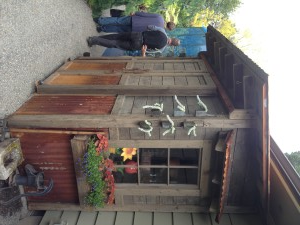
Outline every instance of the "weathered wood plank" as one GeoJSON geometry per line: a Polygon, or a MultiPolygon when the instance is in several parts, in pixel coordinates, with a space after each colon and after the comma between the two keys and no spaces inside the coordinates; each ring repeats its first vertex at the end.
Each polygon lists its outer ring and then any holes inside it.
{"type": "Polygon", "coordinates": [[[130,139],[133,140],[143,140],[145,139],[145,135],[149,136],[150,135],[146,134],[138,129],[139,128],[130,128],[130,139]]]}
{"type": "Polygon", "coordinates": [[[188,86],[195,86],[199,87],[200,85],[199,78],[194,76],[188,76],[187,78],[186,76],[188,86]]]}
{"type": "MultiPolygon", "coordinates": [[[[137,115],[128,115],[124,116],[120,115],[106,115],[102,116],[94,115],[13,115],[8,119],[8,123],[10,127],[34,128],[66,128],[64,129],[73,128],[106,128],[117,127],[130,128],[137,127],[137,122],[140,121],[147,120],[151,122],[153,127],[160,127],[160,122],[167,119],[164,117],[153,117],[146,115],[137,115]]],[[[205,117],[197,118],[185,116],[181,117],[171,117],[176,126],[184,121],[194,121],[198,127],[213,128],[253,128],[257,125],[254,119],[242,120],[238,119],[234,120],[231,120],[225,117],[205,117]]]]}
{"type": "Polygon", "coordinates": [[[134,75],[129,75],[126,81],[125,85],[138,85],[140,81],[140,76],[134,75]]]}
{"type": "Polygon", "coordinates": [[[111,112],[111,114],[115,114],[118,115],[120,114],[120,110],[122,109],[125,99],[125,96],[123,95],[118,95],[118,96],[114,104],[113,108],[111,112]]]}
{"type": "Polygon", "coordinates": [[[175,85],[178,86],[176,85],[183,86],[187,86],[188,84],[186,77],[175,77],[174,81],[175,79],[175,85]]]}
{"type": "Polygon", "coordinates": [[[86,147],[90,136],[86,135],[76,135],[71,141],[72,152],[73,156],[75,170],[76,176],[77,185],[79,202],[82,207],[85,207],[85,197],[88,192],[89,192],[90,188],[91,187],[87,184],[85,175],[82,172],[82,166],[83,168],[82,161],[83,157],[86,151],[86,147]]]}
{"type": "Polygon", "coordinates": [[[132,112],[130,113],[135,114],[145,114],[146,110],[142,108],[147,104],[147,97],[145,96],[137,96],[135,97],[134,98],[134,102],[132,110],[132,112]]]}
{"type": "Polygon", "coordinates": [[[61,217],[61,220],[67,221],[68,225],[76,225],[80,214],[80,211],[63,211],[63,213],[61,217]]]}
{"type": "MultiPolygon", "coordinates": [[[[213,104],[217,114],[220,115],[225,115],[227,114],[227,110],[226,109],[218,97],[207,97],[208,99],[212,99],[213,104]]],[[[206,98],[205,96],[204,99],[206,98]]]]}
{"type": "Polygon", "coordinates": [[[98,212],[97,220],[96,221],[95,225],[115,225],[116,212],[98,212]]]}
{"type": "Polygon", "coordinates": [[[211,197],[211,176],[212,178],[211,172],[212,174],[211,167],[212,147],[212,142],[205,142],[203,146],[202,155],[202,160],[201,164],[202,166],[201,170],[200,183],[200,187],[201,193],[200,197],[203,198],[207,197],[211,197]]]}
{"type": "Polygon", "coordinates": [[[145,69],[149,70],[153,70],[154,66],[154,63],[150,62],[146,62],[148,63],[145,63],[144,68],[145,69]]]}
{"type": "Polygon", "coordinates": [[[174,70],[174,63],[168,62],[164,62],[163,65],[164,65],[164,69],[165,71],[174,70]]]}
{"type": "Polygon", "coordinates": [[[133,106],[134,101],[134,97],[132,96],[126,96],[123,104],[120,110],[119,111],[120,116],[122,114],[131,114],[133,106]]]}
{"type": "Polygon", "coordinates": [[[184,62],[184,64],[185,70],[190,71],[195,71],[196,69],[194,65],[194,63],[190,62],[184,62]]]}
{"type": "Polygon", "coordinates": [[[243,81],[244,99],[244,109],[254,109],[253,103],[253,99],[251,98],[253,95],[254,82],[254,78],[251,76],[245,76],[243,77],[243,81]]]}
{"type": "MultiPolygon", "coordinates": [[[[130,128],[118,128],[119,130],[119,139],[122,140],[129,140],[130,138],[130,128]]],[[[122,147],[120,146],[119,146],[117,147],[122,147]]]]}
{"type": "Polygon", "coordinates": [[[174,140],[175,138],[175,134],[176,130],[173,134],[170,132],[164,135],[162,134],[168,129],[160,128],[159,129],[159,133],[160,133],[159,135],[161,140],[174,140]]]}
{"type": "MultiPolygon", "coordinates": [[[[143,205],[142,209],[140,205],[127,205],[125,209],[124,206],[110,205],[108,207],[108,205],[103,208],[96,208],[92,210],[104,212],[118,211],[141,211],[141,209],[145,212],[188,212],[186,211],[193,212],[198,212],[206,213],[208,212],[208,208],[203,206],[195,205],[157,205],[151,204],[153,205],[143,205]]],[[[29,210],[53,210],[57,209],[64,210],[82,210],[81,208],[78,204],[74,204],[52,203],[43,203],[33,202],[28,205],[29,210]]]]}
{"type": "Polygon", "coordinates": [[[162,62],[155,62],[153,68],[153,70],[163,70],[164,68],[164,66],[162,62]]]}
{"type": "Polygon", "coordinates": [[[210,215],[209,214],[193,213],[192,214],[193,225],[211,225],[210,215]]]}
{"type": "Polygon", "coordinates": [[[134,222],[133,225],[152,225],[153,213],[147,212],[135,212],[134,222]]]}
{"type": "Polygon", "coordinates": [[[147,134],[145,134],[145,140],[159,140],[160,138],[160,129],[159,127],[155,127],[155,129],[154,127],[151,133],[151,136],[150,136],[147,134]]]}
{"type": "MultiPolygon", "coordinates": [[[[207,107],[208,110],[207,113],[213,115],[217,115],[218,113],[216,109],[215,103],[213,99],[215,97],[200,97],[201,101],[203,101],[203,102],[207,107]]],[[[199,110],[201,109],[198,106],[199,110]]]]}
{"type": "Polygon", "coordinates": [[[174,81],[175,83],[174,78],[173,76],[163,76],[163,85],[166,86],[170,86],[174,85],[174,81]]]}
{"type": "Polygon", "coordinates": [[[233,93],[235,108],[242,109],[244,106],[244,102],[243,77],[243,64],[233,64],[233,82],[234,84],[233,89],[233,93]]]}
{"type": "MultiPolygon", "coordinates": [[[[163,111],[166,115],[173,116],[174,112],[174,104],[173,97],[169,96],[164,96],[162,100],[162,101],[164,105],[164,107],[163,111]]],[[[164,119],[167,120],[167,118],[164,119]]]]}
{"type": "Polygon", "coordinates": [[[202,54],[201,57],[205,63],[209,72],[210,72],[211,77],[218,89],[218,91],[223,102],[228,112],[230,112],[234,110],[234,106],[231,101],[225,90],[221,84],[219,80],[207,61],[206,57],[202,54]]]}
{"type": "Polygon", "coordinates": [[[47,78],[42,82],[45,84],[51,84],[52,81],[58,78],[61,74],[57,72],[54,73],[47,78]]]}
{"type": "Polygon", "coordinates": [[[224,80],[225,78],[225,84],[224,82],[225,86],[229,89],[227,90],[232,90],[233,88],[233,69],[234,59],[234,55],[232,54],[226,54],[225,57],[225,75],[224,80]]]}
{"type": "Polygon", "coordinates": [[[182,62],[175,62],[174,65],[174,70],[185,70],[184,63],[182,62]]]}
{"type": "Polygon", "coordinates": [[[151,76],[141,76],[140,78],[139,85],[142,86],[151,86],[151,82],[152,78],[151,76]]]}
{"type": "Polygon", "coordinates": [[[199,68],[201,72],[207,72],[207,69],[205,64],[203,60],[199,60],[198,63],[199,68]]]}
{"type": "Polygon", "coordinates": [[[128,80],[130,76],[127,74],[123,74],[121,77],[120,82],[119,80],[119,85],[123,85],[128,84],[128,80]]]}
{"type": "Polygon", "coordinates": [[[153,76],[151,82],[151,86],[162,86],[163,82],[162,80],[162,76],[153,76]]]}
{"type": "Polygon", "coordinates": [[[188,132],[188,128],[178,127],[180,128],[176,128],[175,133],[175,138],[173,139],[180,140],[189,140],[190,138],[191,137],[187,134],[188,132]]]}
{"type": "Polygon", "coordinates": [[[190,185],[188,189],[169,189],[164,187],[166,186],[157,186],[154,188],[148,187],[144,187],[142,188],[138,186],[129,186],[131,187],[130,189],[123,187],[117,187],[117,192],[122,195],[131,196],[146,196],[144,195],[151,196],[167,196],[171,197],[176,196],[184,196],[199,197],[201,192],[196,186],[191,187],[190,185]]]}
{"type": "Polygon", "coordinates": [[[170,213],[154,213],[153,225],[173,225],[172,220],[172,214],[170,213]]]}
{"type": "Polygon", "coordinates": [[[202,127],[196,127],[196,135],[198,136],[190,135],[190,139],[193,140],[204,140],[205,136],[206,129],[202,127]]]}
{"type": "MultiPolygon", "coordinates": [[[[199,110],[199,106],[198,105],[196,96],[187,96],[186,99],[187,108],[187,112],[189,115],[196,116],[196,110],[199,110]]],[[[203,100],[202,98],[201,100],[203,100]]]]}
{"type": "MultiPolygon", "coordinates": [[[[160,97],[158,96],[148,96],[147,101],[147,105],[153,105],[157,103],[160,104],[160,97]]],[[[146,109],[146,114],[148,115],[152,115],[151,109],[147,108],[149,109],[146,109]]]]}
{"type": "Polygon", "coordinates": [[[115,225],[132,225],[133,223],[134,216],[134,212],[117,212],[115,223],[115,225]]]}
{"type": "Polygon", "coordinates": [[[95,224],[96,219],[97,215],[97,212],[81,212],[79,216],[78,221],[76,225],[80,225],[95,224]]]}
{"type": "Polygon", "coordinates": [[[214,49],[214,55],[215,67],[214,67],[217,72],[218,72],[220,68],[219,55],[219,48],[221,47],[221,43],[219,42],[214,42],[214,47],[213,45],[214,49]]]}
{"type": "Polygon", "coordinates": [[[45,84],[37,86],[37,93],[42,94],[111,94],[118,95],[116,94],[133,95],[138,95],[145,96],[149,95],[158,96],[167,96],[174,95],[179,93],[186,96],[197,95],[208,96],[212,96],[216,95],[217,91],[215,86],[211,86],[191,87],[179,85],[173,86],[154,86],[156,87],[150,86],[151,82],[151,77],[141,77],[140,79],[139,86],[133,85],[78,85],[45,85],[45,84]]]}
{"type": "Polygon", "coordinates": [[[257,214],[231,214],[229,215],[231,219],[232,225],[263,225],[264,223],[262,221],[261,217],[257,214]]]}
{"type": "Polygon", "coordinates": [[[191,213],[173,213],[173,219],[174,225],[193,225],[192,221],[192,217],[191,213]]]}
{"type": "MultiPolygon", "coordinates": [[[[231,177],[230,182],[229,188],[228,201],[229,205],[242,205],[243,194],[246,188],[245,186],[245,182],[247,179],[246,174],[247,176],[247,168],[250,169],[248,164],[251,162],[251,157],[250,152],[251,154],[252,145],[250,137],[253,130],[247,129],[237,129],[235,145],[234,149],[232,149],[232,152],[234,160],[231,165],[232,169],[231,177]]],[[[252,184],[248,183],[254,190],[253,181],[252,184]]]]}
{"type": "Polygon", "coordinates": [[[223,214],[223,215],[219,223],[218,224],[215,220],[216,216],[217,215],[213,213],[211,214],[210,214],[212,222],[212,225],[232,225],[231,220],[230,222],[230,218],[228,214],[223,214]]]}
{"type": "Polygon", "coordinates": [[[142,62],[134,62],[134,64],[133,68],[142,69],[144,68],[144,63],[142,62]]]}
{"type": "Polygon", "coordinates": [[[120,141],[114,140],[110,140],[109,144],[111,148],[112,147],[124,147],[122,146],[131,147],[150,148],[156,145],[158,146],[158,145],[162,148],[166,148],[171,147],[176,148],[174,147],[183,148],[199,148],[203,147],[203,146],[206,141],[200,140],[191,140],[187,142],[183,142],[182,140],[174,140],[171,142],[167,140],[118,140],[120,141]]]}
{"type": "Polygon", "coordinates": [[[112,140],[119,140],[120,137],[119,132],[119,128],[109,128],[109,139],[112,140]]]}
{"type": "Polygon", "coordinates": [[[39,224],[40,225],[50,225],[48,224],[52,221],[59,221],[63,212],[62,211],[54,210],[56,211],[52,210],[54,211],[50,210],[52,211],[46,211],[42,219],[39,224]]]}

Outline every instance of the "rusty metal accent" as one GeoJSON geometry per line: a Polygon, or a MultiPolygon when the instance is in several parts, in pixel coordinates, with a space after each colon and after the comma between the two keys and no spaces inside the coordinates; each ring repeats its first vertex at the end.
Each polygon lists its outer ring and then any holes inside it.
{"type": "Polygon", "coordinates": [[[81,61],[76,60],[72,62],[71,61],[67,68],[64,69],[67,70],[107,70],[112,69],[116,70],[121,69],[125,69],[127,64],[127,63],[111,63],[104,62],[106,63],[101,63],[90,60],[79,60],[81,61]]]}
{"type": "MultiPolygon", "coordinates": [[[[67,134],[56,134],[34,133],[14,133],[13,131],[12,136],[20,136],[20,140],[24,157],[24,163],[19,168],[21,174],[25,174],[24,165],[29,164],[33,165],[38,171],[43,171],[46,178],[51,177],[55,184],[52,190],[48,195],[40,197],[29,197],[28,202],[50,202],[73,203],[77,203],[78,201],[76,182],[70,141],[73,135],[67,134]]],[[[30,192],[35,191],[35,188],[26,187],[24,192],[30,192]]]]}
{"type": "Polygon", "coordinates": [[[15,114],[22,115],[31,115],[29,114],[38,115],[42,115],[73,114],[82,114],[89,115],[93,114],[102,115],[110,114],[115,102],[116,98],[115,96],[95,96],[73,95],[34,95],[31,99],[26,102],[15,114]]]}
{"type": "Polygon", "coordinates": [[[231,148],[233,136],[234,131],[229,131],[231,132],[228,132],[225,140],[226,146],[224,162],[224,165],[222,179],[222,185],[220,193],[219,209],[215,219],[216,222],[219,223],[222,215],[223,214],[224,206],[226,202],[227,199],[226,199],[228,188],[228,184],[229,182],[228,177],[228,173],[231,162],[230,163],[230,158],[231,148]]]}
{"type": "Polygon", "coordinates": [[[56,76],[50,81],[46,84],[53,85],[116,85],[119,83],[121,76],[114,75],[103,75],[99,76],[99,75],[79,74],[60,74],[56,76]]]}

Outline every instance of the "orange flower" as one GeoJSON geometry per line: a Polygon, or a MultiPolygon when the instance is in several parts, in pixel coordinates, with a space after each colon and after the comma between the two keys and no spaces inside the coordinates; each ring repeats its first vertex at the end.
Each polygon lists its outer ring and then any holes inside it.
{"type": "Polygon", "coordinates": [[[123,156],[123,161],[127,161],[125,160],[128,159],[132,160],[132,156],[135,155],[136,155],[137,151],[137,149],[135,148],[124,148],[122,149],[123,153],[120,155],[123,156]]]}

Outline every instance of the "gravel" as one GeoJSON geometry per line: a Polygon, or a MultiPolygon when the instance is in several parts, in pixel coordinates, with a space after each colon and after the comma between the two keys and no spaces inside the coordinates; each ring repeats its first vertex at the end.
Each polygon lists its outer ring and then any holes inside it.
{"type": "MultiPolygon", "coordinates": [[[[26,102],[35,91],[35,82],[39,80],[43,80],[50,75],[65,62],[69,59],[73,59],[88,51],[92,53],[92,56],[100,56],[104,48],[94,47],[91,49],[87,46],[86,39],[89,36],[97,35],[95,24],[92,19],[92,13],[85,0],[0,0],[0,85],[0,119],[13,113],[26,102]]],[[[22,215],[20,205],[16,203],[10,208],[0,207],[0,224],[7,225],[16,224],[19,219],[22,215]]],[[[2,197],[9,197],[9,194],[1,194],[2,197]]],[[[14,192],[9,192],[14,196],[14,192]]]]}
{"type": "MultiPolygon", "coordinates": [[[[0,95],[0,116],[8,116],[17,110],[35,91],[35,82],[44,79],[52,73],[65,62],[69,58],[73,59],[90,50],[85,40],[89,36],[97,35],[95,23],[93,22],[91,10],[85,0],[64,0],[60,1],[54,0],[0,0],[0,78],[1,82],[0,95]]],[[[93,47],[94,54],[97,54],[96,49],[93,47]]]]}

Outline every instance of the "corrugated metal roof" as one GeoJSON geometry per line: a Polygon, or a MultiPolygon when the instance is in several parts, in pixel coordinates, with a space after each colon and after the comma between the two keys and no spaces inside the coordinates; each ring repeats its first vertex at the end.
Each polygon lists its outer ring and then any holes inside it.
{"type": "Polygon", "coordinates": [[[125,68],[127,63],[119,63],[115,62],[107,63],[109,62],[101,63],[98,61],[84,61],[76,60],[70,63],[70,65],[64,70],[104,70],[115,69],[113,70],[119,69],[123,69],[125,68]]]}
{"type": "Polygon", "coordinates": [[[57,76],[52,80],[48,82],[48,84],[57,85],[116,85],[119,83],[120,79],[121,76],[105,75],[100,75],[102,76],[96,75],[85,75],[79,74],[81,75],[75,74],[60,74],[57,76]]]}
{"type": "MultiPolygon", "coordinates": [[[[29,202],[32,201],[53,202],[74,203],[78,203],[78,196],[77,187],[70,141],[73,135],[67,134],[55,134],[33,133],[12,133],[12,136],[17,136],[20,138],[21,146],[24,157],[24,163],[19,168],[22,173],[25,164],[31,164],[38,171],[43,171],[46,180],[52,178],[54,182],[54,186],[51,192],[43,197],[29,198],[29,202]]],[[[27,189],[26,187],[25,192],[36,191],[34,188],[27,189]]]]}
{"type": "Polygon", "coordinates": [[[110,114],[114,104],[116,97],[112,96],[95,96],[73,95],[35,95],[22,106],[15,114],[29,115],[31,114],[38,115],[55,114],[53,115],[62,114],[87,114],[85,115],[97,114],[101,115],[110,114]]]}

